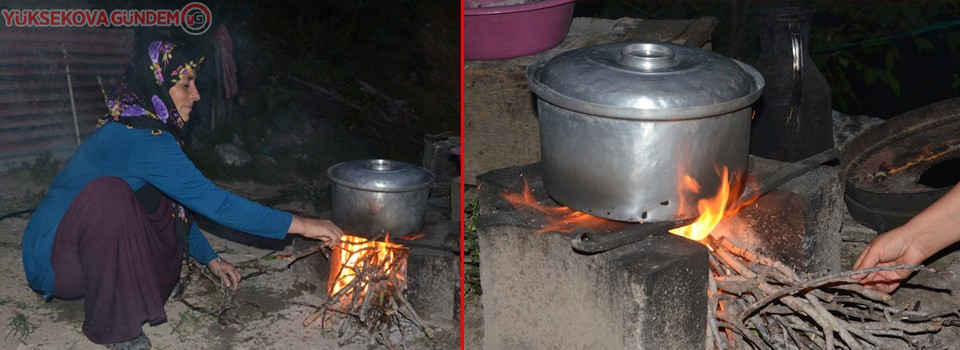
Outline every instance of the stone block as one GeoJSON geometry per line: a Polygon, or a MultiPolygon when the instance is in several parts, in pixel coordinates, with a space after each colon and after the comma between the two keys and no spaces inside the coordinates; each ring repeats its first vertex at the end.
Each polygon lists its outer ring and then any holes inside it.
{"type": "MultiPolygon", "coordinates": [[[[837,168],[821,166],[792,180],[764,195],[732,217],[726,219],[713,233],[727,236],[732,240],[752,247],[761,253],[782,261],[799,272],[813,273],[836,272],[840,270],[840,260],[841,232],[844,210],[842,198],[844,188],[837,168]]],[[[754,162],[763,164],[752,164],[750,172],[762,179],[764,169],[775,169],[777,162],[760,158],[752,158],[754,162]]]]}
{"type": "Polygon", "coordinates": [[[704,245],[667,233],[655,235],[639,242],[594,255],[582,255],[572,251],[567,235],[538,233],[533,229],[512,225],[484,225],[479,228],[480,261],[484,328],[482,341],[484,349],[704,349],[707,294],[707,253],[704,245]]]}
{"type": "Polygon", "coordinates": [[[423,320],[435,326],[456,330],[455,323],[459,309],[459,256],[450,251],[414,247],[409,251],[407,269],[407,285],[406,297],[413,308],[423,320]]]}
{"type": "Polygon", "coordinates": [[[423,320],[434,326],[454,331],[458,328],[455,321],[459,310],[459,288],[460,284],[459,251],[460,222],[443,221],[425,226],[420,237],[411,241],[397,240],[396,242],[409,247],[407,270],[407,291],[404,295],[423,320]]]}

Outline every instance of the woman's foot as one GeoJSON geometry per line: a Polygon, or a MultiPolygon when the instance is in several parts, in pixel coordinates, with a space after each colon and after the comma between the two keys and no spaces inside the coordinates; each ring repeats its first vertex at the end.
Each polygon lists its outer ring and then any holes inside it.
{"type": "Polygon", "coordinates": [[[152,346],[150,341],[145,333],[141,333],[138,337],[128,341],[119,343],[105,344],[106,348],[113,350],[149,350],[152,346]]]}

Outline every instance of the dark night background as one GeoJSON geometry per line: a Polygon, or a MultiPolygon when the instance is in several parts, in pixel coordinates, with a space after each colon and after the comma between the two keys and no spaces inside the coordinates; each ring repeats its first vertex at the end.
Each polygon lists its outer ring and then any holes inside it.
{"type": "MultiPolygon", "coordinates": [[[[234,41],[240,96],[231,103],[228,123],[210,131],[208,109],[201,106],[190,121],[191,147],[188,153],[202,170],[212,178],[249,179],[267,182],[290,180],[286,174],[296,180],[324,174],[327,167],[340,161],[363,158],[384,158],[421,164],[424,134],[459,134],[459,10],[453,2],[414,0],[386,1],[346,1],[210,0],[201,2],[212,10],[213,24],[202,36],[189,35],[179,28],[137,28],[137,41],[169,36],[209,53],[214,51],[210,44],[218,27],[226,24],[234,41]],[[254,158],[252,165],[236,168],[218,166],[209,151],[214,145],[237,139],[254,158]]],[[[188,1],[136,0],[131,1],[93,0],[90,8],[115,9],[181,9],[188,1]]],[[[203,96],[210,96],[214,89],[213,69],[203,69],[197,84],[203,96]]]]}
{"type": "Polygon", "coordinates": [[[916,108],[960,95],[960,5],[960,1],[794,1],[707,1],[654,0],[650,1],[578,1],[574,15],[578,17],[669,19],[684,19],[712,16],[720,19],[712,38],[713,50],[749,64],[755,63],[760,50],[758,16],[760,10],[782,6],[805,6],[814,10],[811,28],[810,51],[815,62],[833,89],[833,109],[849,114],[860,114],[887,119],[916,108]]]}

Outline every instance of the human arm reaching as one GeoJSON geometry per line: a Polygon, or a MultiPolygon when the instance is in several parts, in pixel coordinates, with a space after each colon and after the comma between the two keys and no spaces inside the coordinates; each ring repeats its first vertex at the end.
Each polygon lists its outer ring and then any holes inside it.
{"type": "Polygon", "coordinates": [[[305,218],[294,215],[287,233],[294,234],[298,234],[306,238],[320,240],[327,247],[331,248],[338,244],[343,233],[341,229],[329,220],[325,220],[305,218]]]}
{"type": "MultiPolygon", "coordinates": [[[[864,269],[877,266],[918,265],[941,250],[960,240],[960,186],[956,186],[940,199],[902,226],[882,234],[872,240],[858,258],[853,269],[864,269]]],[[[869,288],[889,293],[893,291],[912,274],[912,270],[894,270],[892,271],[881,271],[858,276],[863,284],[869,288]]]]}
{"type": "MultiPolygon", "coordinates": [[[[288,233],[293,234],[298,234],[307,238],[319,240],[327,247],[334,247],[339,241],[343,233],[341,229],[334,224],[329,220],[311,219],[293,215],[288,233]]],[[[208,262],[207,266],[214,275],[219,277],[224,285],[232,288],[236,290],[240,281],[240,275],[233,264],[216,257],[208,262]]]]}

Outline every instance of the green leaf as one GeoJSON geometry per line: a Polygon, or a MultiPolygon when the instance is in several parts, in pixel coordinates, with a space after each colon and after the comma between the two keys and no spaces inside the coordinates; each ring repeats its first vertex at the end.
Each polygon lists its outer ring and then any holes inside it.
{"type": "Polygon", "coordinates": [[[845,68],[848,67],[849,63],[850,63],[848,59],[842,56],[838,58],[838,63],[839,63],[841,67],[845,68]]]}
{"type": "Polygon", "coordinates": [[[915,43],[916,46],[918,51],[930,50],[934,50],[934,45],[927,40],[919,37],[914,39],[915,43]]]}
{"type": "Polygon", "coordinates": [[[864,70],[864,81],[869,85],[871,85],[876,81],[877,77],[877,70],[869,67],[864,70]]]}

